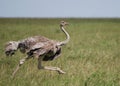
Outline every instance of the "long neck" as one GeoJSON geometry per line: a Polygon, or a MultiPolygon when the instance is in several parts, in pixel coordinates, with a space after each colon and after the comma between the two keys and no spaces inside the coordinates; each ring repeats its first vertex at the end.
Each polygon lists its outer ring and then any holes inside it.
{"type": "Polygon", "coordinates": [[[70,39],[70,37],[68,33],[64,28],[63,26],[60,26],[61,30],[65,33],[66,37],[66,40],[63,41],[59,43],[60,46],[64,45],[68,43],[70,39]]]}

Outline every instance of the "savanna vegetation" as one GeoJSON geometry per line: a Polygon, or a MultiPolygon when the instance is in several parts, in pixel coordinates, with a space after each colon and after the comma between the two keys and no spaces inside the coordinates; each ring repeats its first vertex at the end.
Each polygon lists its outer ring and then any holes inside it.
{"type": "Polygon", "coordinates": [[[0,21],[0,86],[120,86],[120,19],[77,19],[71,18],[59,19],[30,19],[22,18],[24,19],[10,18],[1,18],[0,21]],[[59,26],[59,22],[62,20],[69,22],[69,26],[64,27],[66,28],[66,29],[69,33],[71,37],[70,41],[67,45],[62,48],[62,52],[61,57],[57,59],[52,61],[42,63],[47,66],[53,66],[60,67],[67,73],[60,76],[57,72],[53,71],[43,70],[38,70],[37,67],[37,60],[35,59],[31,59],[26,62],[25,63],[16,74],[15,78],[11,78],[11,75],[13,71],[16,67],[19,62],[19,60],[25,56],[18,51],[14,56],[10,57],[6,57],[4,53],[4,47],[5,43],[11,40],[17,41],[28,37],[38,35],[42,35],[51,39],[63,41],[65,39],[65,35],[60,31],[59,26]]]}

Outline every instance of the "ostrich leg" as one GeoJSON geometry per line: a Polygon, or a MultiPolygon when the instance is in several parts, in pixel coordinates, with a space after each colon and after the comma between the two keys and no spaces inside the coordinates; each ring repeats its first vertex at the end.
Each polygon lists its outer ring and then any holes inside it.
{"type": "Polygon", "coordinates": [[[58,67],[51,67],[45,66],[44,69],[54,71],[56,71],[60,74],[65,74],[65,72],[58,67]]]}
{"type": "Polygon", "coordinates": [[[46,66],[42,66],[42,58],[39,57],[38,60],[38,69],[43,69],[47,70],[56,71],[60,74],[65,74],[65,72],[58,67],[52,67],[46,66]]]}
{"type": "Polygon", "coordinates": [[[20,60],[20,61],[17,67],[12,74],[12,77],[14,77],[16,73],[19,69],[22,64],[24,64],[25,61],[29,59],[28,55],[27,57],[24,58],[20,60]]]}

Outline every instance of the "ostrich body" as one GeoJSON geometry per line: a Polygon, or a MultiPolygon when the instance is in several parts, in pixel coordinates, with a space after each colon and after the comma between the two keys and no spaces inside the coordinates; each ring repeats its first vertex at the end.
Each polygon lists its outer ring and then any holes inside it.
{"type": "Polygon", "coordinates": [[[30,57],[41,58],[39,57],[44,55],[43,61],[53,60],[54,58],[55,57],[61,53],[61,47],[56,45],[60,43],[59,42],[52,40],[49,39],[45,37],[41,36],[36,36],[32,37],[25,39],[19,43],[18,48],[22,53],[27,53],[27,54],[29,57],[30,59],[30,57]]]}
{"type": "Polygon", "coordinates": [[[65,25],[67,25],[69,24],[63,21],[61,21],[60,26],[61,30],[65,33],[66,37],[66,40],[60,42],[58,41],[52,40],[42,36],[38,36],[30,37],[19,42],[18,44],[18,48],[22,53],[26,53],[28,55],[25,58],[21,59],[16,69],[14,70],[13,75],[14,76],[20,67],[20,66],[24,64],[24,62],[31,58],[32,57],[34,57],[38,59],[38,69],[44,69],[49,70],[56,71],[61,74],[62,74],[66,73],[60,69],[61,68],[55,67],[42,66],[42,61],[50,61],[58,57],[61,53],[61,47],[69,42],[70,38],[69,34],[68,34],[64,28],[65,25]]]}

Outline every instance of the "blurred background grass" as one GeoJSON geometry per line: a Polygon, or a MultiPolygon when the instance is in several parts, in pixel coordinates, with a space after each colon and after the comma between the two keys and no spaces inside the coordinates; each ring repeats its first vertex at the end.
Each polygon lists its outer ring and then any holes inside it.
{"type": "Polygon", "coordinates": [[[0,86],[120,86],[120,19],[81,19],[68,18],[62,19],[50,19],[48,18],[36,19],[30,18],[32,19],[21,18],[23,19],[11,18],[1,18],[0,21],[0,56],[1,54],[0,61],[0,86]],[[59,26],[59,22],[62,20],[69,22],[69,26],[66,27],[66,29],[69,33],[71,37],[70,41],[67,45],[63,47],[62,54],[59,58],[53,61],[47,62],[43,62],[44,65],[49,66],[54,66],[61,67],[65,72],[66,70],[66,74],[62,75],[60,75],[53,71],[42,70],[38,70],[37,67],[37,60],[35,59],[31,59],[24,64],[17,73],[15,78],[13,79],[12,80],[11,75],[17,64],[18,64],[19,60],[25,56],[18,52],[12,57],[7,58],[4,54],[4,47],[5,43],[11,40],[20,40],[30,36],[41,35],[47,37],[51,39],[59,40],[61,41],[65,39],[65,35],[60,31],[59,26]]]}

